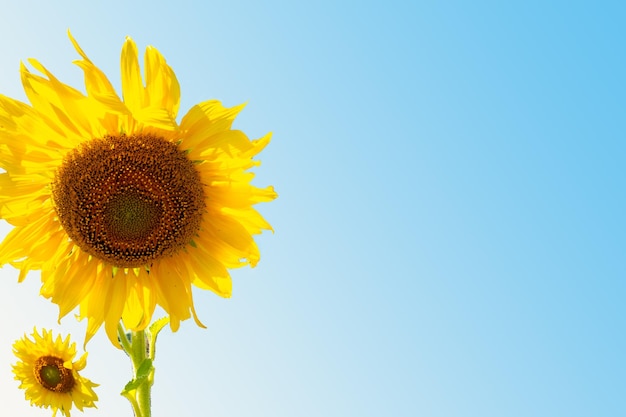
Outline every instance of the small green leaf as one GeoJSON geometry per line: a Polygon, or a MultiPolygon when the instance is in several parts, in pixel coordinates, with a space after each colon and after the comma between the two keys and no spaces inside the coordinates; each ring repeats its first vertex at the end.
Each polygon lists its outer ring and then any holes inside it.
{"type": "Polygon", "coordinates": [[[156,321],[151,325],[150,324],[149,330],[152,337],[156,339],[157,334],[158,334],[165,325],[169,323],[169,317],[166,316],[161,318],[156,321]]]}
{"type": "Polygon", "coordinates": [[[129,391],[132,391],[138,388],[138,387],[141,383],[140,381],[134,379],[130,381],[129,381],[124,388],[124,390],[120,394],[125,396],[131,392],[129,391]]]}
{"type": "Polygon", "coordinates": [[[159,333],[165,326],[170,321],[169,317],[163,317],[151,324],[148,331],[149,335],[149,347],[150,351],[149,355],[151,359],[155,359],[156,347],[156,340],[159,333]]]}
{"type": "Polygon", "coordinates": [[[136,377],[132,380],[126,384],[121,394],[124,395],[129,392],[138,388],[150,375],[154,368],[152,364],[152,360],[149,358],[145,358],[142,362],[137,371],[136,377]]]}
{"type": "Polygon", "coordinates": [[[137,377],[138,379],[143,378],[145,378],[149,376],[149,374],[154,368],[152,364],[152,360],[149,358],[147,358],[142,361],[137,371],[137,377]]]}

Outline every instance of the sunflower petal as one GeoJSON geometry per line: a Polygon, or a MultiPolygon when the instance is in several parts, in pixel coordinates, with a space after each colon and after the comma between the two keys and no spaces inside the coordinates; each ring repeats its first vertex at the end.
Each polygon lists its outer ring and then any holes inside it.
{"type": "Polygon", "coordinates": [[[150,46],[146,49],[144,66],[145,72],[146,88],[146,96],[150,107],[162,108],[167,112],[170,119],[175,120],[177,115],[180,103],[180,86],[173,70],[167,64],[165,59],[156,48],[150,46]]]}
{"type": "Polygon", "coordinates": [[[121,60],[122,88],[122,93],[124,102],[129,109],[133,113],[139,112],[144,106],[143,96],[144,96],[142,79],[138,61],[138,51],[135,42],[128,36],[124,43],[122,51],[121,60]]]}

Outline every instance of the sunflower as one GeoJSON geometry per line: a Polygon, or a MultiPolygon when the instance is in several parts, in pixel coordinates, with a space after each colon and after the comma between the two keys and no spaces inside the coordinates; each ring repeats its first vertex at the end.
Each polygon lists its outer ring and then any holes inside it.
{"type": "Polygon", "coordinates": [[[146,48],[143,81],[135,42],[127,37],[121,52],[122,98],[118,96],[104,73],[92,63],[72,36],[68,36],[81,59],[74,62],[84,71],[85,94],[61,82],[34,58],[28,61],[40,76],[21,64],[21,79],[30,105],[0,95],[0,169],[0,217],[14,226],[0,246],[0,265],[9,264],[20,270],[20,283],[31,270],[41,270],[41,294],[59,306],[59,320],[77,307],[79,319],[87,319],[86,343],[103,324],[110,340],[118,347],[117,326],[121,319],[127,330],[142,330],[150,323],[157,304],[168,313],[172,330],[177,331],[181,320],[192,318],[201,326],[194,309],[192,287],[209,290],[225,298],[231,295],[231,279],[227,269],[256,264],[261,256],[252,236],[272,228],[252,206],[276,198],[273,187],[258,188],[250,184],[254,174],[248,171],[259,163],[253,159],[270,141],[271,133],[255,141],[230,126],[244,105],[227,108],[214,99],[193,106],[179,123],[177,119],[180,96],[179,82],[161,54],[153,47],[146,48]]]}
{"type": "Polygon", "coordinates": [[[15,354],[19,360],[13,367],[15,378],[21,382],[19,388],[25,389],[25,397],[34,405],[44,408],[50,408],[54,409],[53,416],[60,410],[64,416],[69,417],[72,404],[82,411],[84,407],[95,407],[95,401],[99,400],[92,388],[99,385],[79,375],[78,371],[82,370],[86,366],[87,352],[76,362],[72,362],[76,354],[75,342],[70,345],[69,335],[63,341],[60,335],[54,340],[51,332],[44,329],[41,336],[35,327],[31,339],[26,336],[14,343],[13,348],[15,354]]]}

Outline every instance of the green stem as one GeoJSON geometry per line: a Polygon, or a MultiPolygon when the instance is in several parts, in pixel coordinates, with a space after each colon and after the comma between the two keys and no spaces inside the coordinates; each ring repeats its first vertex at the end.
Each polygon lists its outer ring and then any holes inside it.
{"type": "MultiPolygon", "coordinates": [[[[124,350],[130,357],[130,353],[132,350],[131,344],[121,323],[118,323],[118,337],[122,346],[124,350]]],[[[120,394],[128,399],[131,404],[135,416],[141,416],[141,412],[137,401],[135,397],[135,392],[129,392],[125,390],[120,394]]],[[[136,368],[133,362],[133,370],[136,375],[136,368]]]]}
{"type": "MultiPolygon", "coordinates": [[[[146,335],[144,330],[131,333],[131,345],[132,349],[131,358],[134,364],[135,378],[138,378],[137,370],[147,357],[146,335]]],[[[149,377],[144,379],[142,383],[137,387],[136,395],[140,410],[141,415],[136,417],[151,417],[151,387],[153,380],[153,374],[149,377]]]]}
{"type": "Polygon", "coordinates": [[[132,388],[126,389],[121,393],[131,402],[135,417],[151,417],[151,387],[154,381],[154,369],[152,365],[152,358],[148,358],[147,353],[147,340],[145,331],[130,332],[130,339],[129,341],[123,327],[120,322],[118,326],[118,334],[122,347],[131,359],[133,367],[133,380],[139,383],[132,388]],[[140,368],[143,363],[144,367],[140,375],[140,368]],[[150,370],[146,378],[146,369],[150,370]],[[145,365],[150,365],[147,369],[145,365]]]}
{"type": "Polygon", "coordinates": [[[125,352],[129,354],[131,350],[131,346],[121,322],[120,322],[117,327],[118,333],[118,338],[125,352]]]}

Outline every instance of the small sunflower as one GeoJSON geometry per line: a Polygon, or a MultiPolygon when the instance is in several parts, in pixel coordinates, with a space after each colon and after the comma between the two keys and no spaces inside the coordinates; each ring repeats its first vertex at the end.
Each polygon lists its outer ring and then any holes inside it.
{"type": "Polygon", "coordinates": [[[0,95],[0,166],[5,172],[0,175],[0,216],[14,227],[0,246],[0,265],[9,263],[20,270],[19,282],[32,270],[41,270],[41,294],[58,305],[60,319],[79,306],[79,318],[88,320],[86,342],[103,326],[112,343],[118,346],[117,326],[121,318],[126,329],[143,330],[150,322],[157,304],[169,314],[172,331],[176,331],[181,321],[193,317],[201,327],[193,306],[192,287],[207,289],[227,298],[231,293],[230,268],[256,264],[261,256],[252,236],[272,228],[252,206],[277,198],[272,186],[261,189],[250,184],[254,175],[248,170],[259,163],[253,159],[270,141],[271,134],[252,141],[242,132],[230,127],[243,105],[227,108],[214,99],[193,106],[179,123],[177,117],[181,92],[174,72],[155,48],[146,48],[142,81],[136,44],[127,37],[121,53],[122,99],[118,96],[105,74],[92,63],[70,33],[69,37],[81,59],[74,62],[84,71],[86,95],[60,81],[36,60],[28,61],[41,75],[34,74],[22,64],[21,77],[30,105],[0,95]]]}
{"type": "Polygon", "coordinates": [[[76,354],[75,342],[70,344],[69,335],[63,341],[60,335],[54,340],[51,332],[44,329],[41,336],[36,328],[32,334],[33,340],[26,336],[14,343],[13,350],[19,360],[13,367],[15,378],[21,382],[19,388],[24,389],[26,398],[33,405],[44,408],[52,408],[54,417],[59,409],[64,416],[69,417],[73,405],[82,411],[84,407],[95,407],[95,401],[99,400],[93,389],[98,385],[79,375],[78,371],[82,370],[86,366],[87,352],[76,362],[72,362],[76,354]]]}

